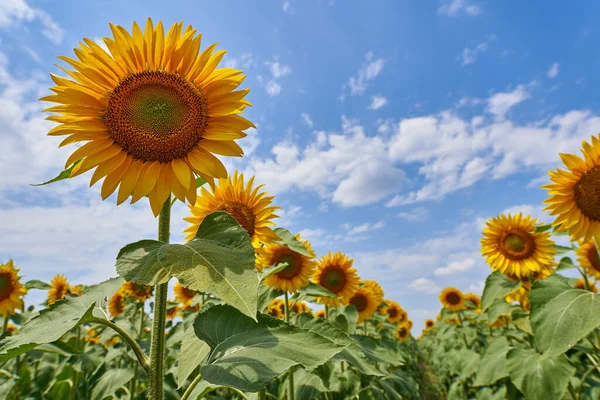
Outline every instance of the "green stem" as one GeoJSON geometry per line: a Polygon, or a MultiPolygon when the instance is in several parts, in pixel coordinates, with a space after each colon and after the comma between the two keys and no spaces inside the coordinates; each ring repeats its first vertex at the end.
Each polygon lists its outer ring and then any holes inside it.
{"type": "MultiPolygon", "coordinates": [[[[137,384],[138,366],[137,362],[134,367],[134,376],[131,382],[130,395],[130,399],[133,400],[135,399],[137,384]]],[[[144,323],[145,312],[144,311],[145,304],[145,300],[141,302],[141,308],[140,323],[137,340],[141,340],[143,335],[144,323]]]]}
{"type": "Polygon", "coordinates": [[[77,337],[76,348],[79,352],[81,345],[81,326],[77,326],[77,337]]]}
{"type": "Polygon", "coordinates": [[[591,373],[598,368],[596,365],[593,365],[586,371],[581,380],[578,391],[578,395],[577,398],[580,399],[581,397],[582,390],[586,380],[591,373]]]}
{"type": "Polygon", "coordinates": [[[363,332],[364,336],[367,336],[367,321],[365,321],[367,320],[363,321],[363,332]]]}
{"type": "Polygon", "coordinates": [[[329,320],[329,308],[326,304],[325,306],[325,319],[328,320],[329,320]]]}
{"type": "Polygon", "coordinates": [[[577,400],[577,398],[573,387],[571,383],[569,381],[568,386],[568,390],[573,400],[577,400]]]}
{"type": "Polygon", "coordinates": [[[257,399],[260,400],[266,400],[266,391],[265,389],[261,389],[257,394],[257,399]]]}
{"type": "MultiPolygon", "coordinates": [[[[293,366],[289,369],[288,373],[289,393],[289,397],[288,395],[289,400],[295,400],[294,379],[293,375],[294,371],[294,367],[293,366]]],[[[284,295],[284,304],[285,320],[288,324],[289,322],[290,312],[289,313],[288,295],[287,290],[284,295]]]]}
{"type": "Polygon", "coordinates": [[[6,333],[9,320],[9,316],[7,314],[4,318],[3,326],[2,330],[1,335],[2,336],[6,333]]]}
{"type": "MultiPolygon", "coordinates": [[[[150,353],[150,364],[148,376],[148,400],[162,400],[164,392],[163,388],[164,372],[165,334],[167,297],[168,293],[168,282],[155,286],[155,295],[153,311],[154,311],[150,353]]],[[[170,236],[170,215],[171,217],[170,199],[167,199],[161,210],[159,217],[158,240],[162,242],[168,243],[170,236]]]]}
{"type": "Polygon", "coordinates": [[[202,377],[199,373],[194,379],[186,390],[181,398],[181,400],[187,400],[192,393],[195,388],[200,381],[202,380],[202,377]]]}

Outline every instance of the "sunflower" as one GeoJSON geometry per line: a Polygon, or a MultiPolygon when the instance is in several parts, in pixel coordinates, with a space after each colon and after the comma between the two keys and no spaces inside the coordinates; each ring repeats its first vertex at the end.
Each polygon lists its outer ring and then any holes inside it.
{"type": "Polygon", "coordinates": [[[14,314],[16,309],[23,310],[23,301],[22,297],[27,293],[27,289],[24,288],[20,281],[20,278],[18,274],[19,269],[14,268],[14,264],[13,260],[10,260],[6,263],[0,265],[0,313],[6,318],[9,314],[14,314]]]}
{"type": "Polygon", "coordinates": [[[77,285],[75,286],[70,286],[68,292],[70,295],[71,296],[81,296],[83,293],[83,289],[82,285],[77,285]]]}
{"type": "Polygon", "coordinates": [[[377,281],[373,280],[366,280],[362,281],[362,284],[372,290],[374,294],[378,296],[383,300],[384,296],[384,292],[383,289],[377,281]]]}
{"type": "Polygon", "coordinates": [[[117,335],[118,336],[114,336],[106,341],[105,344],[106,346],[110,346],[111,347],[116,345],[119,341],[119,336],[117,335]]]}
{"type": "Polygon", "coordinates": [[[465,295],[465,299],[466,301],[470,301],[474,304],[475,308],[475,309],[479,309],[481,305],[481,299],[479,295],[472,293],[466,293],[465,295]]]}
{"type": "Polygon", "coordinates": [[[148,299],[152,296],[152,287],[150,286],[140,285],[136,283],[132,282],[124,282],[121,289],[125,295],[133,298],[139,301],[144,301],[148,299]]]}
{"type": "Polygon", "coordinates": [[[124,291],[120,288],[110,299],[108,305],[108,310],[111,316],[115,317],[121,314],[125,311],[126,301],[124,291]]]}
{"type": "Polygon", "coordinates": [[[453,287],[447,287],[440,294],[439,298],[444,308],[451,311],[459,311],[465,309],[465,297],[461,291],[453,287]]]}
{"type": "Polygon", "coordinates": [[[57,274],[59,275],[54,276],[50,283],[51,287],[48,291],[48,305],[52,304],[57,301],[63,299],[68,292],[70,288],[66,277],[62,274],[57,274]]]}
{"type": "Polygon", "coordinates": [[[397,328],[395,333],[398,340],[403,341],[407,340],[410,335],[410,329],[407,324],[402,324],[397,327],[397,328]]]}
{"type": "Polygon", "coordinates": [[[256,126],[239,115],[250,103],[244,99],[249,89],[234,91],[246,77],[239,69],[216,68],[226,51],[215,51],[215,43],[199,54],[201,36],[190,25],[183,31],[183,22],[173,24],[166,35],[161,21],[154,28],[152,20],[148,19],[143,32],[134,21],[131,35],[123,26],[110,25],[114,38],[103,38],[109,52],[87,37],[74,51],[78,59],[61,56],[74,70],[62,69],[71,79],[50,75],[56,85],[50,89],[56,93],[39,99],[60,104],[43,110],[59,114],[46,118],[61,124],[48,131],[51,136],[67,136],[59,146],[80,142],[86,143],[73,152],[66,162],[65,168],[74,166],[70,174],[72,178],[94,168],[91,185],[105,177],[101,190],[102,199],[109,197],[119,185],[117,205],[131,197],[132,204],[147,194],[154,214],[158,214],[172,191],[178,199],[194,204],[196,199],[195,177],[199,176],[212,183],[214,178],[227,178],[227,170],[214,154],[239,157],[244,153],[235,141],[247,135],[241,131],[256,126]]]}
{"type": "Polygon", "coordinates": [[[543,190],[547,188],[549,197],[542,202],[548,206],[543,210],[549,211],[551,215],[558,215],[551,225],[559,227],[555,231],[560,232],[568,231],[572,241],[582,240],[587,243],[594,238],[600,242],[600,208],[598,204],[598,200],[600,193],[600,140],[592,135],[591,144],[582,140],[582,158],[574,154],[559,154],[568,170],[549,171],[549,176],[553,183],[542,186],[543,190]]]}
{"type": "Polygon", "coordinates": [[[486,326],[493,328],[499,328],[505,326],[506,326],[510,323],[511,319],[509,316],[508,316],[503,315],[499,316],[497,320],[492,323],[493,324],[486,323],[486,326]]]}
{"type": "Polygon", "coordinates": [[[325,316],[325,310],[323,309],[319,310],[315,313],[315,315],[317,318],[323,318],[324,320],[325,316]]]}
{"type": "Polygon", "coordinates": [[[255,248],[260,247],[260,243],[269,244],[280,239],[270,227],[276,224],[271,220],[279,217],[274,212],[281,207],[271,205],[274,196],[267,196],[266,192],[259,192],[263,185],[253,187],[254,177],[250,178],[246,185],[244,185],[244,176],[236,170],[233,178],[219,179],[216,187],[212,187],[210,192],[205,188],[201,187],[201,194],[197,199],[194,205],[189,205],[192,215],[183,219],[191,224],[183,231],[187,235],[185,239],[189,241],[194,238],[200,225],[206,216],[215,211],[226,211],[248,232],[255,248]]]}
{"type": "Polygon", "coordinates": [[[349,304],[355,306],[358,311],[358,319],[357,323],[362,323],[362,322],[370,319],[374,315],[378,307],[380,303],[381,305],[382,298],[372,291],[371,286],[362,285],[364,286],[359,287],[355,294],[349,299],[349,304]]]}
{"type": "Polygon", "coordinates": [[[177,305],[173,305],[173,306],[167,308],[166,311],[166,319],[168,319],[173,320],[178,314],[179,308],[177,305]]]}
{"type": "Polygon", "coordinates": [[[387,315],[387,321],[391,323],[400,323],[406,320],[407,316],[406,312],[402,308],[399,303],[392,300],[384,300],[387,306],[380,308],[380,313],[387,315]]]}
{"type": "Polygon", "coordinates": [[[541,271],[554,265],[554,256],[556,252],[553,247],[554,243],[550,238],[550,232],[535,233],[536,228],[534,224],[537,220],[530,217],[523,217],[522,212],[515,216],[502,214],[487,221],[483,234],[481,252],[492,269],[497,270],[504,274],[521,278],[541,271]]]}
{"type": "Polygon", "coordinates": [[[283,299],[279,298],[277,298],[272,300],[269,304],[267,308],[266,313],[276,318],[283,319],[284,317],[284,303],[283,299]]]}
{"type": "Polygon", "coordinates": [[[352,266],[354,261],[341,252],[337,252],[333,254],[330,252],[317,263],[317,267],[312,279],[316,283],[324,287],[331,292],[337,295],[337,298],[319,297],[317,301],[328,306],[337,306],[340,302],[347,304],[358,288],[359,277],[354,268],[352,266]]]}
{"type": "Polygon", "coordinates": [[[596,279],[596,280],[600,279],[600,257],[597,249],[593,241],[589,241],[588,243],[582,244],[576,252],[578,261],[581,267],[586,270],[587,275],[596,279]]]}
{"type": "Polygon", "coordinates": [[[448,324],[455,325],[459,325],[461,324],[461,320],[457,317],[453,317],[445,319],[445,322],[448,324]]]}
{"type": "Polygon", "coordinates": [[[176,301],[182,304],[182,310],[186,310],[190,307],[193,300],[198,293],[198,292],[187,288],[182,285],[177,281],[174,286],[174,292],[176,301]]]}
{"type": "Polygon", "coordinates": [[[18,330],[17,326],[11,323],[8,323],[6,327],[6,331],[11,333],[12,334],[17,332],[18,330]]]}
{"type": "Polygon", "coordinates": [[[293,312],[297,314],[306,313],[308,313],[312,315],[312,310],[309,308],[307,303],[303,301],[297,301],[292,304],[290,310],[293,312]]]}
{"type": "Polygon", "coordinates": [[[91,328],[86,329],[87,335],[84,339],[84,341],[94,345],[98,344],[100,341],[97,331],[91,328]]]}
{"type": "MultiPolygon", "coordinates": [[[[588,290],[586,288],[585,282],[584,280],[580,278],[573,287],[576,289],[588,290]]],[[[595,283],[588,281],[589,289],[591,291],[594,293],[598,293],[598,289],[595,283]]]]}
{"type": "Polygon", "coordinates": [[[413,321],[412,320],[408,320],[404,323],[410,328],[408,329],[412,329],[413,325],[413,321]]]}
{"type": "Polygon", "coordinates": [[[431,319],[427,319],[425,322],[426,329],[431,329],[435,325],[435,321],[434,321],[431,319]]]}
{"type": "Polygon", "coordinates": [[[267,276],[264,281],[266,285],[273,289],[293,293],[308,285],[310,277],[314,273],[315,265],[314,259],[315,255],[310,243],[306,240],[301,240],[299,233],[295,238],[302,243],[311,256],[307,256],[296,252],[282,244],[272,243],[256,250],[258,258],[257,268],[261,271],[263,267],[274,266],[284,262],[288,264],[284,269],[278,272],[267,276]]]}

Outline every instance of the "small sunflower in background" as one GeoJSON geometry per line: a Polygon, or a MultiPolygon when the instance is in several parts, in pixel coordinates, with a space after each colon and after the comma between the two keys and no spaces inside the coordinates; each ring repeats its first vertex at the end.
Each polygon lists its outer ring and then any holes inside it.
{"type": "Polygon", "coordinates": [[[18,330],[17,326],[9,322],[6,327],[6,331],[11,333],[12,334],[16,333],[18,330]]]}
{"type": "Polygon", "coordinates": [[[52,278],[50,284],[51,288],[48,291],[48,298],[47,302],[49,306],[50,305],[59,300],[63,299],[68,293],[70,287],[68,283],[67,278],[62,274],[58,274],[52,278]]]}
{"type": "Polygon", "coordinates": [[[68,292],[70,296],[81,296],[83,293],[83,286],[81,285],[78,285],[74,286],[70,286],[68,292]]]}
{"type": "Polygon", "coordinates": [[[253,187],[254,177],[250,178],[248,182],[244,185],[244,176],[236,171],[233,178],[219,179],[215,188],[211,188],[211,193],[205,187],[201,188],[200,195],[194,204],[189,206],[192,215],[183,219],[191,224],[184,231],[187,241],[194,239],[200,225],[206,216],[216,211],[226,211],[247,231],[255,248],[260,247],[260,243],[269,244],[280,239],[271,228],[275,224],[272,220],[279,217],[275,213],[280,207],[271,205],[274,196],[267,196],[267,192],[259,192],[263,185],[253,187]]]}
{"type": "Polygon", "coordinates": [[[196,199],[195,177],[199,176],[212,183],[214,178],[227,178],[227,170],[214,154],[239,157],[244,153],[235,141],[246,136],[243,130],[256,126],[239,115],[250,103],[244,99],[250,89],[235,90],[245,78],[242,71],[230,68],[216,68],[226,51],[215,51],[216,43],[199,53],[201,36],[190,25],[183,30],[183,22],[173,24],[166,35],[161,21],[154,26],[152,20],[148,18],[144,31],[134,21],[131,35],[124,27],[110,24],[114,38],[103,38],[109,53],[94,41],[86,38],[75,51],[77,58],[59,57],[75,69],[60,68],[73,79],[50,75],[56,86],[50,89],[56,93],[39,99],[59,104],[43,111],[59,114],[46,118],[61,124],[48,131],[50,136],[67,136],[58,147],[80,142],[86,143],[74,151],[66,161],[65,168],[72,167],[71,178],[93,169],[91,185],[104,178],[101,190],[102,200],[108,197],[118,188],[117,205],[131,197],[133,203],[147,195],[154,214],[158,215],[163,205],[172,192],[180,200],[194,204],[196,199]]]}
{"type": "Polygon", "coordinates": [[[391,300],[387,299],[383,301],[387,304],[379,310],[381,314],[387,315],[387,321],[391,323],[400,323],[407,319],[407,314],[403,309],[398,302],[391,300]]]}
{"type": "Polygon", "coordinates": [[[505,297],[505,301],[511,303],[515,302],[522,305],[523,309],[528,310],[529,308],[529,290],[525,287],[520,287],[506,296],[505,297]]]}
{"type": "Polygon", "coordinates": [[[465,309],[465,298],[463,293],[459,290],[453,287],[447,287],[440,294],[439,298],[444,308],[451,311],[460,311],[465,309]]]}
{"type": "Polygon", "coordinates": [[[436,322],[431,319],[427,319],[425,322],[425,325],[426,329],[430,329],[434,327],[435,323],[436,322]]]}
{"type": "Polygon", "coordinates": [[[595,245],[594,241],[590,241],[581,245],[577,251],[576,254],[579,264],[586,272],[589,277],[592,277],[597,280],[600,279],[600,257],[598,253],[598,250],[595,245]]]}
{"type": "Polygon", "coordinates": [[[304,313],[308,313],[312,315],[312,311],[306,302],[302,301],[297,301],[292,304],[292,305],[290,309],[293,313],[298,314],[304,313]]]}
{"type": "Polygon", "coordinates": [[[511,318],[508,316],[502,315],[500,316],[499,316],[497,320],[490,324],[491,323],[486,323],[486,326],[496,329],[501,327],[506,326],[511,322],[511,318]]]}
{"type": "Polygon", "coordinates": [[[383,300],[384,296],[384,291],[380,284],[377,281],[373,280],[364,280],[363,279],[362,284],[370,289],[375,295],[379,297],[383,300]]]}
{"type": "Polygon", "coordinates": [[[272,300],[269,304],[267,308],[266,313],[276,318],[283,319],[284,317],[284,303],[283,299],[279,298],[277,298],[272,300]]]}
{"type": "Polygon", "coordinates": [[[519,213],[515,216],[502,214],[487,221],[481,241],[481,252],[492,269],[499,271],[504,274],[522,278],[539,272],[554,265],[554,258],[556,251],[553,247],[554,243],[550,238],[550,232],[543,232],[535,233],[536,228],[535,224],[537,220],[519,213]]]}
{"type": "Polygon", "coordinates": [[[578,280],[573,287],[576,289],[587,290],[592,291],[590,292],[596,293],[598,292],[598,288],[594,282],[588,281],[588,283],[589,289],[586,289],[586,287],[584,279],[580,278],[578,280]]]}
{"type": "Polygon", "coordinates": [[[120,338],[118,335],[116,336],[114,336],[106,341],[105,344],[105,345],[110,347],[114,346],[119,342],[120,338]]]}
{"type": "Polygon", "coordinates": [[[87,328],[86,332],[87,334],[85,338],[84,337],[84,341],[91,344],[91,345],[95,345],[99,343],[100,339],[96,330],[91,328],[87,328]]]}
{"type": "Polygon", "coordinates": [[[110,299],[108,305],[108,310],[111,316],[115,317],[122,314],[125,310],[126,305],[126,301],[124,292],[121,287],[110,299]]]}
{"type": "Polygon", "coordinates": [[[314,274],[312,278],[314,282],[322,286],[337,296],[336,298],[320,297],[316,300],[322,304],[329,306],[337,306],[340,302],[346,305],[358,288],[358,284],[360,279],[355,268],[352,267],[354,261],[341,252],[332,253],[330,252],[319,260],[314,274]]]}
{"type": "Polygon", "coordinates": [[[580,240],[587,243],[594,238],[600,242],[600,204],[598,200],[600,196],[600,140],[592,135],[591,144],[583,140],[581,151],[585,158],[582,158],[574,154],[559,154],[568,170],[549,171],[550,178],[553,183],[542,186],[542,188],[548,190],[549,197],[542,202],[548,206],[543,211],[549,211],[550,215],[557,216],[551,225],[559,227],[555,231],[560,232],[568,231],[572,242],[580,240]]]}
{"type": "Polygon", "coordinates": [[[358,318],[357,323],[361,323],[370,319],[376,312],[383,299],[380,295],[381,293],[377,294],[373,291],[372,286],[362,285],[358,289],[350,299],[348,303],[354,306],[358,311],[358,318]]]}
{"type": "Polygon", "coordinates": [[[455,316],[453,317],[447,318],[444,320],[447,324],[454,325],[459,325],[461,324],[461,320],[457,317],[455,316]]]}
{"type": "Polygon", "coordinates": [[[179,310],[179,306],[176,304],[172,305],[168,305],[166,309],[166,319],[171,320],[173,320],[178,314],[179,310]]]}
{"type": "Polygon", "coordinates": [[[395,334],[397,339],[401,341],[405,341],[409,338],[410,334],[410,329],[407,324],[402,324],[397,327],[395,334]]]}
{"type": "Polygon", "coordinates": [[[121,289],[125,295],[133,298],[139,301],[144,301],[148,299],[152,296],[152,287],[138,284],[133,282],[124,282],[121,289]]]}
{"type": "Polygon", "coordinates": [[[306,240],[302,240],[299,234],[295,238],[303,244],[306,249],[312,256],[307,256],[294,251],[282,244],[272,243],[260,248],[256,248],[257,258],[257,269],[261,272],[263,267],[274,266],[283,263],[289,264],[284,269],[276,273],[272,273],[264,279],[265,284],[273,289],[279,290],[290,293],[294,293],[300,289],[308,285],[310,277],[313,275],[315,267],[315,254],[310,243],[306,240]]]}
{"type": "Polygon", "coordinates": [[[182,285],[177,281],[174,286],[174,290],[175,298],[177,302],[181,303],[181,309],[185,310],[189,309],[194,298],[198,295],[198,292],[187,288],[182,285]]]}
{"type": "Polygon", "coordinates": [[[412,329],[413,325],[413,321],[412,320],[408,320],[404,323],[409,327],[407,328],[412,329]]]}
{"type": "Polygon", "coordinates": [[[0,312],[5,318],[9,315],[15,314],[16,309],[23,310],[23,297],[27,292],[27,291],[20,281],[20,278],[18,274],[19,270],[14,267],[14,260],[10,260],[6,263],[0,265],[0,312]]]}
{"type": "Polygon", "coordinates": [[[481,299],[479,295],[472,293],[471,294],[470,292],[465,294],[465,301],[471,301],[475,307],[475,309],[479,309],[481,306],[481,299]]]}
{"type": "Polygon", "coordinates": [[[324,309],[320,309],[322,310],[318,310],[315,314],[315,317],[319,318],[323,318],[324,319],[326,315],[325,316],[325,311],[324,309]]]}

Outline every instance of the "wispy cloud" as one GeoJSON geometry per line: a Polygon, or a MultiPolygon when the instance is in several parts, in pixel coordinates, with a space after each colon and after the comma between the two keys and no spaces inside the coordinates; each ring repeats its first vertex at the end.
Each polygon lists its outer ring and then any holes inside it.
{"type": "Polygon", "coordinates": [[[270,62],[268,61],[264,63],[269,69],[271,77],[265,84],[265,88],[267,92],[270,96],[276,96],[280,94],[282,90],[280,79],[290,74],[292,71],[290,66],[281,63],[276,59],[270,62]]]}
{"type": "Polygon", "coordinates": [[[429,294],[435,294],[440,292],[441,288],[433,281],[426,278],[422,277],[412,281],[408,287],[417,292],[429,294]]]}
{"type": "Polygon", "coordinates": [[[440,6],[437,11],[439,15],[442,15],[450,17],[456,17],[461,15],[474,16],[478,15],[481,11],[481,7],[479,5],[471,3],[466,0],[443,0],[440,6]]]}
{"type": "Polygon", "coordinates": [[[373,52],[368,52],[365,57],[365,63],[361,67],[356,75],[349,78],[348,84],[352,95],[359,95],[364,93],[368,85],[368,82],[373,80],[380,74],[383,69],[385,62],[383,58],[374,59],[373,52]]]}
{"type": "Polygon", "coordinates": [[[303,121],[308,127],[312,129],[314,125],[312,120],[309,114],[305,113],[301,113],[301,118],[302,116],[303,121]]]}
{"type": "Polygon", "coordinates": [[[381,95],[376,95],[371,97],[371,103],[368,107],[368,109],[372,110],[376,110],[382,107],[388,103],[388,99],[385,97],[381,95]]]}
{"type": "Polygon", "coordinates": [[[47,12],[39,8],[32,7],[24,0],[6,0],[0,2],[0,29],[8,29],[16,26],[20,21],[31,22],[37,20],[41,25],[41,31],[42,35],[55,44],[60,44],[64,38],[65,32],[53,19],[47,12]]]}
{"type": "Polygon", "coordinates": [[[462,52],[457,58],[461,62],[461,66],[465,66],[470,64],[474,64],[476,62],[478,55],[487,52],[489,47],[487,42],[482,42],[471,48],[465,47],[462,52]]]}
{"type": "Polygon", "coordinates": [[[551,79],[556,78],[559,74],[559,63],[554,62],[549,68],[547,72],[548,79],[549,78],[551,79]]]}

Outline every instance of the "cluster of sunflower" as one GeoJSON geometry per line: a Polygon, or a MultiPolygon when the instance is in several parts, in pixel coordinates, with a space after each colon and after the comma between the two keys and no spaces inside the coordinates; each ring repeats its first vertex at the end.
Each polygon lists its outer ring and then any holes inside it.
{"type": "Polygon", "coordinates": [[[48,292],[47,304],[50,305],[68,296],[81,296],[83,291],[83,285],[73,285],[69,284],[67,278],[62,274],[57,274],[52,278],[48,292]]]}

